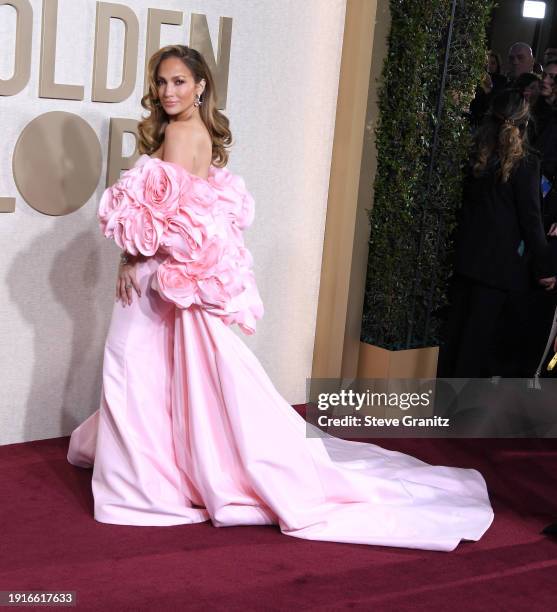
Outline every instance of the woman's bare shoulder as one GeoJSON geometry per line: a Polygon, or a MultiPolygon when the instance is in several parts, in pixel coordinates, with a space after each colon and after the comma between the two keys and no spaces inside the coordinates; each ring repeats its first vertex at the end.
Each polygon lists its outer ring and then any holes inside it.
{"type": "Polygon", "coordinates": [[[172,140],[188,141],[194,143],[203,143],[204,141],[211,140],[210,135],[206,127],[202,124],[187,121],[173,121],[166,126],[165,133],[165,141],[172,140]]]}
{"type": "Polygon", "coordinates": [[[202,175],[206,173],[204,166],[209,165],[211,160],[212,142],[208,130],[204,127],[193,122],[179,121],[174,121],[167,125],[164,138],[163,159],[166,161],[171,161],[181,165],[191,172],[196,173],[201,170],[202,175]],[[199,162],[204,159],[207,163],[199,162]]]}

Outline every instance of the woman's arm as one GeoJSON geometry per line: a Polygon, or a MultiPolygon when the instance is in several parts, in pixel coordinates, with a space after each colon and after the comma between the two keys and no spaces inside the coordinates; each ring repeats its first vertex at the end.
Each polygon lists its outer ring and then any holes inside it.
{"type": "MultiPolygon", "coordinates": [[[[166,126],[163,148],[163,161],[173,162],[183,167],[193,175],[196,169],[196,156],[198,132],[195,127],[183,121],[175,121],[166,126]]],[[[135,267],[138,262],[145,261],[146,257],[140,254],[134,256],[124,251],[121,255],[116,285],[116,300],[121,299],[124,306],[132,304],[132,290],[135,289],[136,293],[141,296],[140,288],[136,280],[135,267]]]]}

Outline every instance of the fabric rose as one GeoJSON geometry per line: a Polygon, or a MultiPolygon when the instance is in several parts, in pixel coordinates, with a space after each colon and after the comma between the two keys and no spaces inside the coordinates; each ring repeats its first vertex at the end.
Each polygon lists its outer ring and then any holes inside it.
{"type": "Polygon", "coordinates": [[[197,280],[199,296],[204,306],[216,306],[224,309],[229,301],[231,297],[227,289],[227,281],[217,274],[197,280]]]}
{"type": "Polygon", "coordinates": [[[211,184],[217,191],[220,209],[229,217],[229,221],[237,225],[239,229],[244,229],[253,223],[254,215],[254,202],[252,197],[245,187],[245,183],[242,177],[233,174],[225,168],[219,168],[214,171],[210,177],[211,184]]]}
{"type": "Polygon", "coordinates": [[[181,261],[198,258],[200,252],[208,238],[207,228],[185,211],[178,211],[180,212],[167,220],[167,230],[164,236],[161,240],[161,244],[165,249],[166,252],[181,261]]]}
{"type": "Polygon", "coordinates": [[[187,189],[183,189],[180,195],[179,207],[180,207],[201,217],[205,217],[213,214],[213,208],[217,200],[217,195],[209,183],[201,178],[189,175],[192,180],[189,184],[187,189]]]}
{"type": "Polygon", "coordinates": [[[112,233],[117,217],[127,213],[128,209],[137,205],[130,193],[116,185],[104,191],[99,204],[97,215],[103,234],[108,237],[112,233]]]}
{"type": "MultiPolygon", "coordinates": [[[[205,299],[206,303],[213,305],[219,305],[223,308],[226,308],[226,304],[230,299],[239,294],[244,290],[243,274],[234,266],[234,261],[229,255],[226,249],[222,249],[221,253],[221,257],[212,268],[199,275],[199,279],[198,284],[200,289],[200,293],[205,299]],[[211,293],[218,287],[218,297],[211,293]],[[225,302],[221,301],[224,295],[227,298],[225,302]]],[[[191,270],[191,265],[188,265],[188,270],[191,270]]]]}
{"type": "Polygon", "coordinates": [[[237,209],[236,225],[242,230],[248,227],[253,223],[255,211],[255,207],[254,200],[250,193],[246,191],[242,195],[239,206],[237,209]]]}
{"type": "Polygon", "coordinates": [[[214,188],[221,191],[226,191],[231,189],[239,193],[243,193],[245,190],[245,183],[243,178],[230,172],[227,168],[214,168],[214,170],[210,176],[210,181],[214,188]]]}
{"type": "Polygon", "coordinates": [[[164,229],[164,222],[155,216],[147,207],[132,211],[128,208],[123,215],[117,218],[114,230],[114,239],[117,245],[122,249],[134,255],[141,254],[147,256],[152,256],[157,252],[164,229]]]}
{"type": "Polygon", "coordinates": [[[173,258],[184,264],[191,275],[197,277],[201,277],[209,275],[213,269],[222,258],[223,243],[218,238],[214,237],[204,243],[202,248],[196,252],[187,253],[182,250],[175,248],[172,251],[173,258]]]}
{"type": "Polygon", "coordinates": [[[167,218],[173,216],[178,208],[181,193],[187,190],[190,180],[187,174],[183,172],[177,164],[163,162],[153,159],[143,165],[144,183],[142,187],[142,192],[137,194],[137,199],[155,215],[161,218],[167,218]]]}
{"type": "Polygon", "coordinates": [[[178,262],[168,259],[159,265],[156,272],[153,276],[151,283],[151,287],[158,292],[161,297],[167,301],[172,302],[182,308],[187,308],[193,304],[199,302],[197,284],[195,279],[189,276],[184,266],[178,262]]]}
{"type": "Polygon", "coordinates": [[[207,309],[212,313],[220,317],[226,325],[230,325],[237,324],[243,333],[250,336],[256,332],[256,320],[262,318],[264,313],[264,308],[258,291],[253,273],[250,272],[245,279],[245,289],[239,294],[233,297],[228,303],[225,311],[217,309],[207,309]]]}

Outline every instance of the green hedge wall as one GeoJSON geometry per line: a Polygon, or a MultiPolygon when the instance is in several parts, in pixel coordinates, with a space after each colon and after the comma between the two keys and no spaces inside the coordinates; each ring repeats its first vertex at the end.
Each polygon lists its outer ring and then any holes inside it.
{"type": "Polygon", "coordinates": [[[374,188],[374,205],[368,212],[371,225],[368,266],[361,341],[394,350],[438,345],[439,317],[435,315],[446,304],[447,282],[450,271],[451,234],[455,224],[455,213],[460,203],[462,169],[469,145],[470,131],[468,121],[464,115],[485,65],[485,31],[494,4],[489,0],[431,0],[424,3],[413,0],[390,0],[392,22],[387,56],[382,72],[376,140],[378,164],[374,188]],[[450,35],[451,41],[446,55],[446,46],[450,35]]]}

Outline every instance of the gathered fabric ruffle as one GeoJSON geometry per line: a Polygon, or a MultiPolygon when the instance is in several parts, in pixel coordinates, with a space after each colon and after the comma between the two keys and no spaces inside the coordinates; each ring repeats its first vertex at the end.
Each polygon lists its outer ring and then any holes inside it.
{"type": "Polygon", "coordinates": [[[151,286],[165,300],[173,303],[181,309],[196,305],[221,318],[228,325],[237,324],[244,333],[249,335],[255,333],[257,320],[263,316],[264,309],[257,287],[253,270],[253,258],[244,243],[243,230],[252,224],[254,217],[254,199],[246,188],[243,178],[224,168],[210,167],[208,179],[195,176],[177,164],[142,155],[131,169],[125,172],[115,184],[104,191],[100,201],[97,215],[102,232],[122,249],[134,255],[152,256],[156,254],[165,255],[152,279],[151,286]]]}

